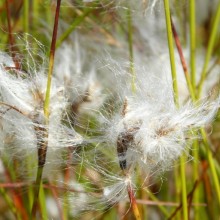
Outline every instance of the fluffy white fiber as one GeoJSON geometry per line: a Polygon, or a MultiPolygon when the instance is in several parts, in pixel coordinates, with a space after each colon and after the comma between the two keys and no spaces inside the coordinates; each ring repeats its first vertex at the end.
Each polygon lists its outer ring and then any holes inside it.
{"type": "Polygon", "coordinates": [[[124,153],[119,156],[119,162],[127,161],[126,169],[135,164],[142,164],[150,170],[154,171],[156,169],[164,170],[169,169],[172,164],[185,150],[192,139],[199,138],[192,132],[211,123],[220,105],[219,97],[216,101],[203,100],[193,105],[191,102],[181,105],[178,109],[175,105],[173,98],[172,84],[168,80],[163,82],[158,78],[156,78],[154,72],[147,72],[145,71],[141,73],[137,71],[136,89],[136,93],[127,92],[130,88],[129,83],[127,83],[127,87],[123,91],[124,95],[121,104],[121,110],[115,113],[115,115],[111,118],[106,118],[104,121],[106,132],[105,141],[117,148],[119,144],[124,144],[126,149],[124,153]]]}

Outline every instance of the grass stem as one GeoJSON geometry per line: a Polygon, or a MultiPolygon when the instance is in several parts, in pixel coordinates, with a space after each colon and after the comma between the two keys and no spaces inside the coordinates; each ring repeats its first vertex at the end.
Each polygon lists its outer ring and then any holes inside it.
{"type": "Polygon", "coordinates": [[[217,38],[217,33],[219,28],[220,18],[220,1],[219,1],[216,14],[215,16],[211,30],[210,36],[207,49],[204,63],[202,71],[200,80],[198,86],[198,98],[199,98],[201,93],[204,82],[206,78],[207,72],[208,67],[209,63],[213,50],[215,44],[216,36],[217,38]]]}
{"type": "Polygon", "coordinates": [[[191,80],[193,89],[195,90],[196,86],[196,26],[195,9],[195,0],[190,0],[189,3],[189,15],[190,23],[189,21],[190,29],[190,62],[191,80]]]}
{"type": "Polygon", "coordinates": [[[210,151],[208,139],[206,133],[204,129],[201,129],[201,133],[203,138],[204,145],[205,144],[207,156],[210,168],[210,169],[212,176],[215,189],[217,196],[217,198],[220,206],[220,186],[218,177],[216,169],[214,162],[213,156],[211,150],[210,151]]]}
{"type": "Polygon", "coordinates": [[[185,76],[185,77],[190,94],[191,97],[192,99],[194,103],[196,99],[192,84],[188,70],[186,61],[184,57],[180,41],[174,24],[172,20],[172,17],[170,16],[171,23],[172,29],[172,31],[176,45],[179,55],[183,69],[185,76]]]}
{"type": "Polygon", "coordinates": [[[68,38],[68,37],[75,29],[80,23],[84,21],[84,20],[88,15],[90,13],[95,9],[91,8],[87,8],[84,12],[83,14],[76,18],[66,31],[60,36],[56,43],[56,48],[59,48],[61,44],[62,44],[64,40],[68,38]]]}
{"type": "Polygon", "coordinates": [[[174,49],[173,42],[172,31],[170,15],[170,11],[169,0],[164,0],[164,7],[165,11],[166,25],[167,33],[168,43],[170,59],[171,71],[173,81],[174,99],[175,103],[177,107],[179,106],[178,97],[178,88],[176,72],[175,62],[174,49]]]}
{"type": "MultiPolygon", "coordinates": [[[[178,96],[178,89],[176,73],[175,61],[174,50],[172,34],[172,24],[171,20],[170,11],[169,0],[164,0],[165,15],[166,19],[167,34],[169,50],[170,58],[171,70],[173,82],[174,98],[175,103],[177,107],[179,107],[178,96]]],[[[182,194],[183,212],[183,219],[186,220],[188,219],[188,211],[187,196],[186,187],[185,168],[185,158],[183,157],[181,157],[180,162],[180,170],[182,194]]]]}
{"type": "MultiPolygon", "coordinates": [[[[57,3],[55,17],[53,32],[53,35],[51,45],[49,61],[49,66],[47,84],[45,100],[44,105],[44,111],[45,121],[46,127],[49,123],[49,112],[50,98],[50,94],[52,75],[54,62],[55,50],[58,26],[59,14],[60,10],[61,0],[57,0],[57,3]]],[[[39,193],[41,189],[42,179],[43,170],[46,160],[47,147],[48,143],[46,142],[45,142],[38,147],[38,168],[36,182],[36,186],[34,196],[34,200],[32,210],[32,217],[35,218],[38,201],[39,193]]],[[[49,132],[45,132],[45,138],[47,138],[49,132]]]]}
{"type": "Polygon", "coordinates": [[[132,188],[131,184],[128,184],[127,189],[130,201],[130,202],[133,212],[134,215],[136,220],[141,220],[141,218],[137,204],[135,197],[134,192],[132,188]]]}
{"type": "Polygon", "coordinates": [[[186,161],[185,159],[185,155],[182,155],[180,158],[180,168],[181,184],[182,194],[183,214],[183,220],[188,220],[188,206],[187,197],[186,182],[185,165],[186,161]]]}

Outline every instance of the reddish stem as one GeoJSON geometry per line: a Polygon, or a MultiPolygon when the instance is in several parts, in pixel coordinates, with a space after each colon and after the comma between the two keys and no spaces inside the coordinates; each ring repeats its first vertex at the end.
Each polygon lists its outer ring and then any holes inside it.
{"type": "Polygon", "coordinates": [[[132,188],[131,183],[129,183],[127,187],[128,194],[129,196],[130,202],[133,212],[134,215],[136,220],[141,220],[140,214],[138,208],[134,193],[133,189],[132,188]]]}
{"type": "MultiPolygon", "coordinates": [[[[12,189],[12,196],[14,204],[14,205],[18,211],[20,213],[17,215],[20,215],[21,213],[22,219],[27,220],[28,220],[28,216],[26,210],[24,208],[22,199],[20,195],[22,194],[19,191],[20,187],[19,186],[18,190],[14,189],[12,189]]],[[[9,171],[5,168],[5,176],[7,180],[10,183],[8,184],[13,184],[12,181],[11,175],[9,171]]]]}
{"type": "Polygon", "coordinates": [[[170,15],[171,19],[171,22],[172,30],[174,38],[176,45],[179,55],[182,65],[184,72],[184,73],[188,78],[188,74],[189,75],[186,61],[184,57],[181,45],[178,35],[178,34],[175,27],[171,16],[170,15]]]}
{"type": "Polygon", "coordinates": [[[56,204],[60,214],[60,219],[63,220],[65,219],[62,208],[61,207],[60,203],[58,198],[59,198],[57,190],[57,188],[51,187],[51,191],[55,200],[56,204]]]}

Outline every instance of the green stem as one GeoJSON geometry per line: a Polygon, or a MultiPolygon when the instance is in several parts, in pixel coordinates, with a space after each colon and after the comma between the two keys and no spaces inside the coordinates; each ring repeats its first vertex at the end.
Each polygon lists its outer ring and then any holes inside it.
{"type": "Polygon", "coordinates": [[[217,10],[213,23],[212,27],[208,44],[206,55],[202,71],[200,81],[198,85],[198,97],[200,97],[200,96],[204,82],[206,78],[207,72],[209,61],[211,57],[213,50],[215,42],[217,35],[218,30],[220,21],[220,1],[217,8],[217,10]]]}
{"type": "MultiPolygon", "coordinates": [[[[198,90],[197,99],[199,99],[201,94],[202,87],[205,80],[207,74],[208,64],[211,57],[215,42],[218,29],[218,25],[220,21],[220,2],[219,2],[216,14],[214,19],[212,28],[208,45],[207,51],[203,68],[200,81],[198,85],[198,90]]],[[[201,133],[203,140],[205,144],[206,150],[207,151],[206,154],[210,168],[211,173],[213,180],[215,190],[217,194],[219,204],[220,206],[220,189],[219,182],[216,165],[218,165],[218,162],[215,166],[215,162],[210,148],[209,147],[208,139],[206,133],[204,129],[201,129],[201,133]]]]}
{"type": "Polygon", "coordinates": [[[37,206],[38,204],[39,193],[42,186],[42,181],[43,167],[38,167],[36,180],[35,183],[36,181],[35,186],[36,186],[34,192],[34,199],[32,207],[31,215],[32,219],[35,219],[36,217],[37,206]]]}
{"type": "Polygon", "coordinates": [[[58,23],[60,8],[60,6],[61,0],[57,0],[57,7],[55,16],[55,20],[54,24],[53,35],[50,50],[49,62],[49,66],[47,82],[46,94],[45,98],[44,107],[44,112],[45,118],[48,124],[49,116],[49,112],[50,96],[51,84],[53,69],[54,64],[54,60],[56,44],[57,35],[58,23]]]}
{"type": "MultiPolygon", "coordinates": [[[[34,159],[30,156],[29,155],[26,161],[28,172],[28,175],[30,179],[32,175],[32,169],[35,165],[36,167],[36,164],[32,164],[34,160],[32,160],[34,159]]],[[[28,189],[28,204],[29,210],[33,209],[32,208],[33,201],[34,199],[33,194],[34,190],[33,192],[33,187],[31,184],[28,189]]],[[[29,212],[30,214],[30,210],[29,212]]]]}
{"type": "Polygon", "coordinates": [[[183,218],[184,220],[188,220],[188,207],[187,198],[186,183],[185,166],[186,161],[185,159],[185,155],[182,155],[180,158],[180,170],[181,180],[182,196],[183,212],[183,218]]]}
{"type": "Polygon", "coordinates": [[[173,81],[174,99],[175,103],[177,107],[179,106],[178,97],[178,88],[176,72],[175,61],[174,51],[173,40],[172,31],[170,15],[169,0],[164,0],[164,6],[165,12],[166,24],[167,34],[169,50],[170,59],[171,71],[173,81]]]}
{"type": "Polygon", "coordinates": [[[211,151],[209,147],[208,139],[206,133],[204,129],[201,129],[201,132],[203,139],[206,149],[207,156],[210,168],[210,169],[213,179],[214,186],[216,191],[219,204],[220,204],[220,186],[218,177],[216,168],[214,162],[213,156],[211,151]]]}
{"type": "MultiPolygon", "coordinates": [[[[217,174],[217,171],[214,162],[215,162],[212,155],[211,151],[208,147],[208,143],[205,131],[204,132],[204,128],[201,132],[204,141],[206,141],[207,157],[210,167],[212,176],[213,177],[214,185],[216,191],[218,195],[218,198],[220,204],[220,191],[219,182],[217,174]]],[[[187,81],[187,74],[185,74],[187,82],[190,92],[191,97],[194,103],[195,103],[195,89],[190,89],[190,87],[192,87],[191,81],[189,78],[187,81]]],[[[186,213],[187,207],[187,201],[184,197],[185,193],[183,191],[182,195],[183,193],[182,201],[183,199],[183,209],[185,207],[184,213],[186,219],[187,219],[187,215],[186,217],[187,211],[186,213]],[[185,205],[184,204],[185,202],[185,205]]],[[[214,42],[213,37],[211,37],[210,41],[213,42],[212,47],[214,46],[214,42]]],[[[179,52],[181,60],[185,60],[183,56],[183,54],[181,59],[181,55],[180,50],[179,52]]],[[[216,18],[218,14],[219,13],[217,13],[214,24],[219,23],[215,21],[218,20],[220,20],[216,18]]],[[[184,72],[188,73],[187,72],[187,68],[183,66],[184,72]]],[[[216,35],[212,33],[214,32],[215,33],[217,32],[212,30],[212,32],[211,36],[214,36],[216,35]]],[[[210,54],[210,55],[206,55],[206,59],[208,57],[210,58],[211,56],[211,51],[210,54]]],[[[182,160],[181,165],[181,169],[183,168],[182,165],[183,167],[182,160]]],[[[219,7],[218,10],[219,12],[220,5],[219,3],[219,7]]],[[[198,94],[197,99],[199,99],[199,95],[198,94]]],[[[215,24],[213,28],[217,28],[215,26],[215,24]]],[[[211,50],[209,48],[208,51],[210,51],[211,50]]],[[[180,178],[184,178],[184,176],[183,176],[180,178]]],[[[207,61],[207,65],[208,67],[208,63],[207,61]]],[[[183,171],[180,172],[183,173],[183,171]]],[[[184,184],[184,179],[183,182],[184,184]]],[[[210,48],[210,44],[209,47],[210,48]]],[[[183,185],[182,187],[184,187],[183,185]]],[[[183,188],[182,190],[184,190],[183,188]]],[[[183,62],[182,63],[183,65],[183,62]]]]}
{"type": "MultiPolygon", "coordinates": [[[[190,62],[191,78],[191,82],[193,90],[194,95],[191,94],[191,97],[195,97],[196,83],[196,23],[195,4],[195,0],[190,0],[189,3],[189,9],[190,15],[189,13],[190,21],[190,62]]],[[[194,160],[193,167],[193,171],[194,181],[198,181],[199,175],[198,176],[199,168],[198,164],[199,158],[199,153],[198,149],[199,149],[198,141],[196,139],[193,144],[193,149],[192,153],[194,160]]],[[[195,190],[194,195],[194,201],[195,203],[199,203],[200,199],[200,192],[199,188],[195,190]]],[[[198,207],[195,206],[194,208],[195,214],[194,218],[197,220],[199,219],[199,211],[198,207]]]]}
{"type": "Polygon", "coordinates": [[[23,11],[24,9],[23,14],[24,12],[23,16],[24,16],[23,18],[24,32],[27,33],[29,32],[29,24],[28,26],[29,22],[29,0],[24,0],[23,5],[23,11]]]}
{"type": "Polygon", "coordinates": [[[21,220],[21,217],[16,208],[11,200],[11,199],[6,192],[5,189],[1,188],[0,189],[0,193],[4,199],[5,201],[8,205],[13,214],[16,216],[16,219],[21,220]]]}
{"type": "Polygon", "coordinates": [[[44,190],[42,185],[40,186],[39,195],[40,207],[41,211],[41,215],[43,219],[48,219],[47,213],[47,209],[45,195],[44,190]]]}
{"type": "Polygon", "coordinates": [[[183,53],[180,41],[174,24],[172,20],[172,17],[170,16],[171,23],[172,29],[173,34],[176,45],[179,55],[183,69],[185,77],[190,94],[191,97],[194,102],[196,99],[194,91],[192,85],[190,77],[188,70],[187,64],[185,59],[183,53]]]}
{"type": "Polygon", "coordinates": [[[61,44],[62,44],[64,40],[68,38],[68,37],[75,29],[87,16],[89,13],[93,11],[93,8],[87,8],[83,14],[78,17],[78,18],[73,21],[73,22],[69,27],[59,38],[56,43],[56,48],[59,48],[61,44]]]}
{"type": "MultiPolygon", "coordinates": [[[[57,3],[55,17],[53,32],[52,40],[51,44],[49,62],[49,66],[47,84],[44,106],[45,125],[48,126],[49,122],[49,116],[50,98],[51,82],[54,63],[55,49],[57,34],[58,25],[61,0],[57,0],[57,3]]],[[[42,186],[42,176],[45,163],[46,159],[46,156],[48,144],[45,140],[45,142],[41,144],[39,144],[38,151],[38,168],[36,182],[36,186],[35,190],[34,199],[32,210],[32,218],[36,218],[36,212],[39,194],[40,191],[42,186]]],[[[45,138],[48,138],[48,131],[46,131],[45,138]]]]}
{"type": "MultiPolygon", "coordinates": [[[[174,51],[173,40],[173,36],[171,20],[169,2],[169,0],[164,0],[165,15],[166,19],[167,34],[169,50],[170,58],[171,69],[173,82],[174,98],[175,103],[177,107],[179,107],[178,96],[178,87],[176,74],[175,61],[174,51]]],[[[183,155],[180,160],[180,167],[181,173],[180,171],[181,179],[182,196],[183,212],[183,219],[186,220],[188,219],[188,213],[187,196],[186,187],[185,168],[185,159],[183,155]]]]}
{"type": "Polygon", "coordinates": [[[191,80],[193,89],[195,90],[196,86],[196,55],[196,27],[195,10],[195,0],[190,0],[189,2],[190,20],[190,58],[191,76],[191,80]]]}
{"type": "MultiPolygon", "coordinates": [[[[181,185],[181,181],[179,177],[179,168],[177,162],[176,163],[176,164],[174,168],[174,172],[175,188],[175,197],[176,195],[175,201],[179,203],[180,203],[180,199],[181,189],[180,191],[181,185]]],[[[181,215],[180,214],[182,213],[178,212],[177,214],[177,218],[175,219],[181,219],[181,215]]]]}
{"type": "MultiPolygon", "coordinates": [[[[198,160],[199,162],[199,155],[198,153],[199,145],[197,140],[195,140],[193,144],[193,148],[192,153],[194,159],[193,164],[193,172],[194,182],[198,181],[199,177],[198,173],[199,171],[198,160]]],[[[193,200],[195,204],[198,204],[200,200],[200,193],[199,186],[198,186],[194,193],[194,200],[193,200]]],[[[194,209],[195,215],[194,213],[194,218],[195,220],[199,220],[199,210],[197,206],[195,206],[194,209]]]]}

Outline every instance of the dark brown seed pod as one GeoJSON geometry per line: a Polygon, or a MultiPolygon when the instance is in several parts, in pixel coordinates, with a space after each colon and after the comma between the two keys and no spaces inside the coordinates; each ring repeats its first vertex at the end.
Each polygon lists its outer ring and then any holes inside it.
{"type": "Polygon", "coordinates": [[[138,127],[134,127],[124,132],[120,133],[117,139],[117,153],[118,155],[120,168],[123,170],[127,169],[126,153],[128,149],[128,148],[132,146],[134,141],[134,136],[137,131],[140,128],[138,127]]]}

